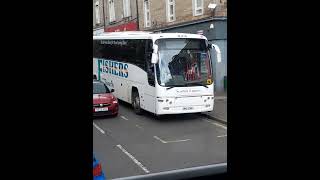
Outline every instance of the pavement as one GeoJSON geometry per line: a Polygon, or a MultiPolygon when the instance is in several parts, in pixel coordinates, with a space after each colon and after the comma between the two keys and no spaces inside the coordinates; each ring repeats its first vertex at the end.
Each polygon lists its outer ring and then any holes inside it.
{"type": "Polygon", "coordinates": [[[130,105],[120,101],[119,115],[116,117],[103,117],[93,119],[93,151],[98,159],[101,163],[104,172],[109,179],[148,174],[193,167],[195,167],[227,162],[227,126],[212,119],[207,118],[198,113],[173,115],[165,115],[159,119],[150,113],[144,112],[143,115],[136,115],[130,105]]]}
{"type": "Polygon", "coordinates": [[[203,113],[203,115],[207,117],[208,118],[216,120],[222,123],[227,124],[227,93],[223,92],[217,92],[216,94],[215,92],[214,106],[214,110],[210,112],[203,113]]]}

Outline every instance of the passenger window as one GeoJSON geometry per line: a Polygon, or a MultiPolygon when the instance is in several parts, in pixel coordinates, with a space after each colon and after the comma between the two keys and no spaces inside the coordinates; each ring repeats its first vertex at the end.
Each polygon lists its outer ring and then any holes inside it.
{"type": "Polygon", "coordinates": [[[146,69],[148,78],[148,82],[150,86],[155,86],[155,77],[154,64],[151,63],[151,60],[147,60],[146,63],[146,69]]]}

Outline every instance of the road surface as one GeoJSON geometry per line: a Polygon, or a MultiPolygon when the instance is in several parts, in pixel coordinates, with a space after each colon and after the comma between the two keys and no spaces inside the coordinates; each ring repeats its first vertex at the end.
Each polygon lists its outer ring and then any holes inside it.
{"type": "Polygon", "coordinates": [[[98,160],[102,163],[103,171],[108,179],[153,173],[165,171],[213,164],[227,161],[227,126],[206,118],[198,114],[167,115],[159,119],[155,118],[152,114],[146,112],[142,115],[136,115],[133,111],[130,105],[120,101],[119,114],[117,117],[105,117],[93,119],[93,150],[98,160]]]}

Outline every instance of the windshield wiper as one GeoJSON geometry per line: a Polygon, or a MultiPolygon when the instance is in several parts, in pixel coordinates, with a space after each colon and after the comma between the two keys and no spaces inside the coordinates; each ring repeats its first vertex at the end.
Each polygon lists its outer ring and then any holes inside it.
{"type": "Polygon", "coordinates": [[[184,87],[186,85],[175,85],[173,86],[169,86],[165,89],[167,90],[177,87],[184,87]]]}
{"type": "Polygon", "coordinates": [[[191,85],[197,85],[202,86],[208,88],[208,86],[198,82],[193,82],[195,83],[187,83],[186,86],[193,84],[191,85]]]}

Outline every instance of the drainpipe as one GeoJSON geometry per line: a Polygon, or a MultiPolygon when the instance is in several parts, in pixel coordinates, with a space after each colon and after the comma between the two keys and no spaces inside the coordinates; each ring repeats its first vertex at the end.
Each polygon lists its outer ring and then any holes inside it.
{"type": "Polygon", "coordinates": [[[136,14],[137,18],[136,16],[137,20],[137,30],[139,31],[140,30],[139,25],[139,20],[138,7],[138,0],[136,0],[136,14]]]}
{"type": "Polygon", "coordinates": [[[105,13],[105,8],[104,3],[105,5],[105,0],[101,0],[104,2],[102,3],[103,9],[103,21],[104,33],[105,31],[105,27],[106,29],[105,24],[106,26],[105,21],[105,16],[106,18],[105,13]]]}

